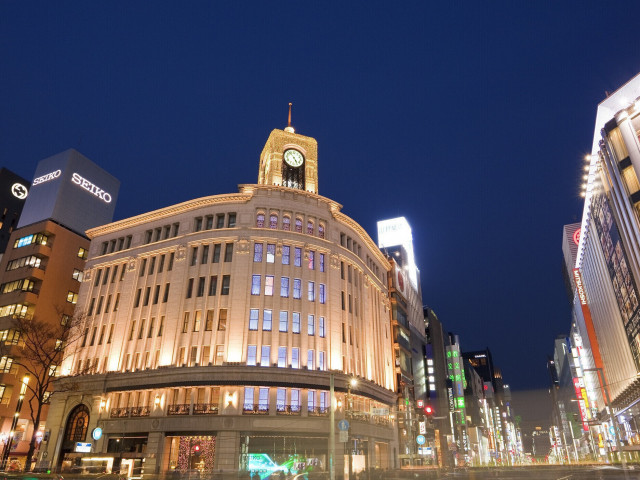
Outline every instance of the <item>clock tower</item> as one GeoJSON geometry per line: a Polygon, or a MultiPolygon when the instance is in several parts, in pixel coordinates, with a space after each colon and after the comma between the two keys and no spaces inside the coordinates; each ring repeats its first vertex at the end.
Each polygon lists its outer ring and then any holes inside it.
{"type": "Polygon", "coordinates": [[[315,139],[297,134],[291,124],[291,104],[289,104],[289,116],[288,125],[284,130],[274,129],[269,136],[260,156],[260,160],[258,184],[265,185],[273,185],[302,190],[316,194],[318,190],[317,156],[317,143],[315,139]]]}

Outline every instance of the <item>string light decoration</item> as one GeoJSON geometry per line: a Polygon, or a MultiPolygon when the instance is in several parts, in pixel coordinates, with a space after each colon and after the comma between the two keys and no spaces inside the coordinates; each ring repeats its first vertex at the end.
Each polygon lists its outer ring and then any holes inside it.
{"type": "Polygon", "coordinates": [[[193,468],[191,464],[192,456],[196,451],[200,452],[199,458],[203,461],[203,472],[210,473],[213,471],[215,458],[215,449],[216,437],[212,436],[181,436],[179,441],[177,466],[176,470],[183,474],[193,468]]]}

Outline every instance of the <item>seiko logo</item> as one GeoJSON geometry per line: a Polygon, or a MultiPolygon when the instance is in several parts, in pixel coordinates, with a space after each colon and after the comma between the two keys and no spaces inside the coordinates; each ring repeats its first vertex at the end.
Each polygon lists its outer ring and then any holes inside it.
{"type": "Polygon", "coordinates": [[[35,179],[34,180],[32,184],[34,186],[54,179],[59,177],[61,174],[61,170],[59,169],[55,171],[41,176],[35,179]]]}
{"type": "Polygon", "coordinates": [[[111,195],[78,174],[74,172],[71,179],[73,183],[75,183],[102,200],[106,203],[110,203],[112,199],[111,195]]]}

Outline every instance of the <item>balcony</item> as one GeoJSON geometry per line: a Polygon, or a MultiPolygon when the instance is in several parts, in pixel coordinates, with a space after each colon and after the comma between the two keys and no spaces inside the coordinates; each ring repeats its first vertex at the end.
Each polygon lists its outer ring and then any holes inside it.
{"type": "Polygon", "coordinates": [[[368,423],[370,420],[371,415],[367,412],[357,411],[352,411],[348,410],[344,413],[346,413],[346,418],[355,421],[368,423]]]}
{"type": "Polygon", "coordinates": [[[290,405],[278,404],[280,405],[276,405],[276,413],[279,415],[300,415],[301,413],[301,408],[299,404],[297,405],[290,405]]]}
{"type": "Polygon", "coordinates": [[[269,405],[263,405],[243,404],[243,414],[248,415],[269,415],[269,405]]]}
{"type": "Polygon", "coordinates": [[[118,418],[129,417],[131,413],[132,408],[130,407],[119,407],[117,408],[112,408],[110,412],[110,418],[118,418]]]}
{"type": "Polygon", "coordinates": [[[329,407],[310,407],[312,408],[308,408],[308,415],[311,416],[327,416],[329,413],[329,407]]]}
{"type": "Polygon", "coordinates": [[[209,403],[197,403],[199,404],[194,404],[193,409],[193,415],[217,415],[219,412],[218,405],[209,403]]]}
{"type": "Polygon", "coordinates": [[[131,417],[145,417],[150,415],[150,407],[146,406],[141,406],[137,407],[132,407],[131,410],[131,417]]]}
{"type": "Polygon", "coordinates": [[[167,415],[189,415],[190,413],[190,404],[173,404],[175,405],[170,405],[168,406],[167,415]]]}

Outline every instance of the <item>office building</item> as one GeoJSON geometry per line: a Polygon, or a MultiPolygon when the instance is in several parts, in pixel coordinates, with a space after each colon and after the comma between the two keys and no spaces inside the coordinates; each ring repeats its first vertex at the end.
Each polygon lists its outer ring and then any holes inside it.
{"type": "Polygon", "coordinates": [[[5,251],[8,244],[10,235],[16,227],[29,192],[30,184],[28,181],[4,167],[0,169],[0,258],[5,251]]]}

